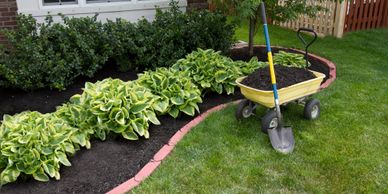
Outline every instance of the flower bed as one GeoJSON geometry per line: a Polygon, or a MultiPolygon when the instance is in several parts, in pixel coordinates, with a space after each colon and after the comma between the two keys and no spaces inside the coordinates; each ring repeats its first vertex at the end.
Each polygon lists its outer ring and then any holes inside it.
{"type": "MultiPolygon", "coordinates": [[[[61,107],[53,115],[66,120],[70,128],[78,128],[81,135],[70,136],[69,143],[87,147],[102,146],[100,152],[90,152],[83,150],[78,151],[84,153],[77,157],[70,158],[70,162],[77,168],[65,168],[61,181],[48,184],[44,183],[38,183],[30,179],[25,182],[21,181],[4,186],[2,190],[6,192],[22,192],[33,191],[39,193],[52,193],[57,187],[59,192],[105,192],[129,177],[127,171],[132,172],[132,177],[141,168],[170,137],[181,125],[190,119],[186,116],[181,116],[177,120],[170,117],[162,116],[155,118],[152,111],[156,111],[158,115],[169,114],[174,117],[178,116],[173,109],[193,116],[197,105],[200,101],[190,101],[197,99],[201,93],[210,92],[206,99],[215,99],[212,103],[199,104],[199,110],[206,110],[206,107],[229,101],[237,98],[214,95],[212,92],[223,93],[232,93],[231,88],[236,78],[242,75],[248,74],[263,64],[257,63],[253,60],[248,63],[236,62],[221,56],[216,52],[200,50],[187,56],[187,58],[179,61],[171,69],[159,70],[142,74],[136,82],[126,82],[108,79],[95,84],[87,83],[83,94],[73,96],[70,102],[61,107]],[[183,74],[178,76],[191,77],[187,82],[183,81],[167,91],[158,91],[159,87],[152,87],[153,82],[160,83],[161,87],[167,78],[173,78],[178,69],[183,74]],[[210,55],[211,61],[218,61],[211,67],[215,69],[206,68],[192,69],[194,63],[205,64],[210,55]],[[92,137],[103,139],[109,138],[107,145],[113,149],[107,149],[98,141],[91,139],[91,144],[88,139],[92,137]],[[117,143],[122,141],[126,145],[136,146],[128,150],[121,145],[114,147],[117,143]],[[140,141],[128,145],[122,138],[137,140],[140,136],[140,141]],[[190,86],[190,82],[200,86],[200,93],[196,92],[196,88],[190,86]],[[233,71],[225,74],[225,69],[234,67],[233,71]],[[181,93],[172,91],[179,91],[178,87],[187,87],[181,93]],[[153,137],[152,141],[144,141],[143,137],[153,137]],[[128,161],[133,161],[133,166],[128,167],[128,161]],[[152,128],[158,133],[154,138],[152,128]],[[191,87],[195,93],[187,93],[191,87]],[[148,122],[155,124],[148,128],[148,122]],[[168,125],[156,126],[160,123],[168,125]],[[124,169],[117,169],[121,165],[124,169]],[[196,59],[191,61],[190,56],[196,59]],[[165,79],[162,75],[168,75],[165,79]],[[113,141],[116,137],[119,141],[113,141]],[[199,75],[196,79],[194,75],[199,75]],[[166,98],[169,102],[165,103],[166,98]]],[[[51,173],[43,165],[38,173],[32,170],[35,179],[46,181],[46,177],[40,176],[42,169],[52,177],[59,177],[58,172],[51,173]]],[[[9,163],[6,174],[7,179],[3,179],[4,183],[12,182],[16,177],[8,178],[16,173],[13,164],[9,163]]],[[[9,154],[3,156],[2,162],[6,162],[9,154]]],[[[8,141],[7,137],[3,136],[0,143],[8,141]]],[[[69,165],[66,160],[60,159],[60,163],[69,165]]],[[[14,128],[14,124],[2,127],[14,128]]],[[[27,174],[31,172],[16,168],[27,174]]],[[[35,128],[36,123],[30,125],[35,128]]],[[[4,134],[9,133],[3,130],[4,134]]],[[[9,118],[14,119],[19,116],[9,118]]]]}

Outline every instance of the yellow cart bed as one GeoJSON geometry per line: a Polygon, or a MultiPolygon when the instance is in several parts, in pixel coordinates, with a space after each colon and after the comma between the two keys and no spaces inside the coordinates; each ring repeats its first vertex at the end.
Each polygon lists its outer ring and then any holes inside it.
{"type": "MultiPolygon", "coordinates": [[[[309,70],[316,76],[316,78],[292,85],[278,90],[279,95],[279,99],[280,105],[284,105],[291,102],[296,102],[304,105],[304,114],[305,118],[310,119],[315,119],[319,117],[320,109],[320,102],[316,99],[307,99],[312,95],[318,92],[320,88],[320,85],[325,77],[325,75],[319,72],[309,70]]],[[[247,118],[252,115],[258,104],[266,107],[271,109],[275,108],[273,91],[268,91],[260,90],[243,85],[241,82],[245,77],[241,77],[236,80],[237,85],[240,87],[241,92],[246,99],[242,100],[239,105],[236,111],[236,115],[237,119],[247,118]]],[[[277,127],[277,118],[275,110],[270,110],[262,119],[262,129],[265,133],[267,129],[277,127]]]]}

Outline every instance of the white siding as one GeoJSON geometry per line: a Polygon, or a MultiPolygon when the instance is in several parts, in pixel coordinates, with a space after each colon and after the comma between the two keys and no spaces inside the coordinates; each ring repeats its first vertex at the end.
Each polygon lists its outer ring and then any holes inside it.
{"type": "MultiPolygon", "coordinates": [[[[94,16],[96,12],[99,13],[98,19],[102,21],[106,21],[106,19],[114,20],[119,17],[126,19],[133,22],[143,17],[152,20],[155,15],[155,5],[163,9],[168,8],[170,0],[133,0],[129,2],[121,2],[99,3],[91,3],[87,4],[85,0],[78,0],[78,4],[62,5],[43,5],[43,0],[17,0],[18,10],[19,13],[30,14],[36,18],[40,22],[44,21],[45,16],[49,15],[55,16],[54,18],[57,22],[59,18],[57,15],[59,13],[69,16],[80,17],[90,16],[94,16]]],[[[187,5],[187,0],[180,0],[179,5],[183,11],[187,5]]]]}

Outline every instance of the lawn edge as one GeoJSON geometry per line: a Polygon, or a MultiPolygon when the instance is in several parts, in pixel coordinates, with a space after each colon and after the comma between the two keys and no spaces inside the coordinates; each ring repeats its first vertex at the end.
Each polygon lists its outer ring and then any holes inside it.
{"type": "Polygon", "coordinates": [[[222,104],[209,109],[192,120],[176,132],[170,139],[167,144],[165,144],[143,168],[133,177],[121,184],[117,186],[105,194],[122,194],[130,191],[137,186],[148,177],[156,170],[163,160],[167,158],[167,157],[173,150],[178,142],[182,140],[184,136],[200,123],[212,113],[219,111],[223,109],[232,104],[237,104],[240,100],[235,101],[222,104]]]}

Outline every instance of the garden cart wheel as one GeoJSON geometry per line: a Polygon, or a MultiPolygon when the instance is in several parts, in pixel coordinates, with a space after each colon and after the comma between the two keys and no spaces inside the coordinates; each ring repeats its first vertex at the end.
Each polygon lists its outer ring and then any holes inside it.
{"type": "Polygon", "coordinates": [[[313,120],[318,118],[320,114],[320,104],[319,100],[315,99],[311,99],[305,104],[304,109],[304,117],[309,120],[313,120]]]}
{"type": "Polygon", "coordinates": [[[263,118],[262,116],[261,127],[262,132],[267,134],[268,133],[268,129],[272,129],[278,127],[279,122],[278,121],[277,113],[274,110],[270,110],[270,112],[269,110],[263,118]]]}
{"type": "Polygon", "coordinates": [[[239,120],[250,117],[252,115],[255,108],[254,103],[246,99],[243,99],[238,105],[236,112],[236,118],[239,120]]]}

